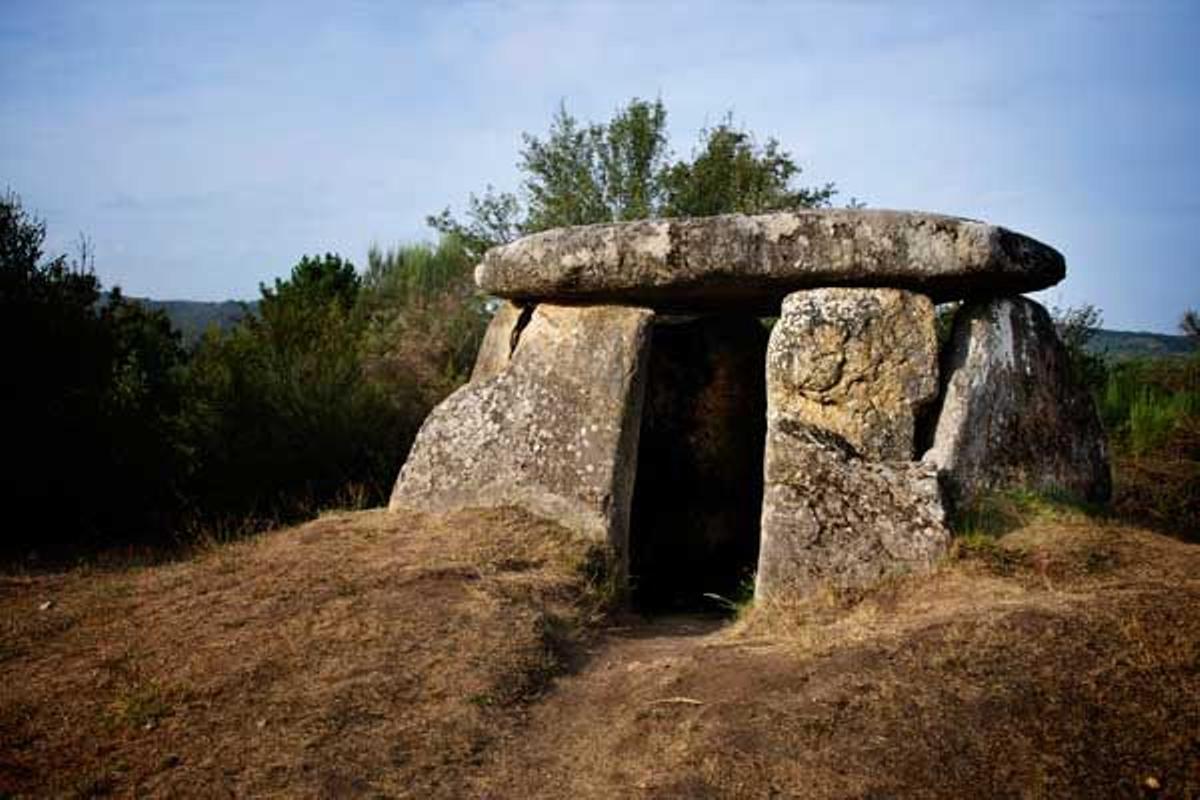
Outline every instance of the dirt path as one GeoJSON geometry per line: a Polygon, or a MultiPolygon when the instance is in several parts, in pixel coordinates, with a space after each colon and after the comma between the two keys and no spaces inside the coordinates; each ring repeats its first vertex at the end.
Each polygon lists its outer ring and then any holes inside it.
{"type": "Polygon", "coordinates": [[[740,701],[746,675],[730,676],[724,668],[756,649],[753,642],[740,643],[727,637],[730,622],[709,616],[674,615],[641,620],[633,618],[607,630],[585,653],[582,669],[558,680],[552,692],[532,710],[528,724],[517,739],[500,749],[477,786],[481,794],[545,797],[625,797],[633,790],[650,791],[676,783],[670,774],[660,774],[636,755],[656,733],[673,726],[692,733],[704,726],[704,720],[729,703],[740,701]]]}

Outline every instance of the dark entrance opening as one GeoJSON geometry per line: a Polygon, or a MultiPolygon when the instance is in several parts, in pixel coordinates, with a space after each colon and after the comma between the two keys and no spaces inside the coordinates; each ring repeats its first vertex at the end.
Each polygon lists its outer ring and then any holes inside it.
{"type": "Polygon", "coordinates": [[[742,594],[755,569],[758,554],[763,485],[762,477],[766,422],[765,361],[768,331],[756,317],[721,317],[658,320],[653,327],[630,523],[630,580],[634,607],[643,612],[719,611],[728,606],[712,596],[732,600],[742,594]]]}

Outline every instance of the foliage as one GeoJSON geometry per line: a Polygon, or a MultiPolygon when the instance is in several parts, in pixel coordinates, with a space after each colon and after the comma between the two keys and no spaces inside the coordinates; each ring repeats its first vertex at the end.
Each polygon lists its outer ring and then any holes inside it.
{"type": "Polygon", "coordinates": [[[1088,346],[1102,324],[1102,314],[1094,305],[1085,304],[1077,307],[1051,307],[1050,312],[1060,338],[1065,347],[1072,378],[1080,385],[1094,392],[1104,385],[1106,374],[1106,366],[1102,355],[1091,352],[1088,346]]]}
{"type": "Polygon", "coordinates": [[[322,257],[304,257],[287,278],[263,289],[259,316],[249,316],[229,334],[212,329],[202,340],[189,367],[186,408],[182,418],[184,437],[193,448],[189,492],[195,514],[249,516],[271,519],[303,516],[332,501],[350,484],[366,486],[369,500],[378,501],[386,491],[413,427],[383,388],[367,380],[359,347],[365,322],[357,307],[361,282],[351,263],[329,253],[322,257]]]}
{"type": "Polygon", "coordinates": [[[1132,360],[1114,365],[1098,398],[1101,416],[1110,434],[1133,453],[1145,453],[1165,447],[1177,426],[1188,417],[1200,415],[1200,359],[1193,357],[1188,359],[1168,358],[1132,360]]]}
{"type": "Polygon", "coordinates": [[[1129,360],[1112,366],[1102,391],[1097,395],[1100,413],[1113,445],[1115,466],[1115,506],[1121,515],[1192,538],[1200,537],[1200,354],[1185,358],[1167,357],[1129,360]]]}
{"type": "Polygon", "coordinates": [[[450,236],[460,241],[474,260],[478,261],[487,249],[516,239],[524,232],[523,207],[519,198],[511,192],[498,192],[489,184],[481,197],[471,193],[468,199],[465,223],[457,220],[447,207],[438,214],[427,217],[427,224],[445,236],[450,236]]]}
{"type": "Polygon", "coordinates": [[[545,142],[529,134],[523,134],[524,145],[519,166],[526,176],[523,186],[527,196],[527,217],[522,226],[527,232],[563,226],[612,221],[612,211],[606,202],[605,176],[602,169],[601,152],[605,144],[605,128],[597,124],[582,126],[561,106],[558,114],[554,117],[545,142]]]}
{"type": "Polygon", "coordinates": [[[0,333],[10,344],[4,391],[0,395],[0,413],[22,432],[10,439],[1,478],[14,507],[37,509],[42,521],[37,532],[18,525],[0,544],[5,550],[55,544],[49,539],[96,540],[119,530],[138,527],[165,514],[176,493],[173,465],[178,455],[170,434],[172,412],[177,406],[183,349],[165,317],[125,300],[118,289],[102,300],[86,240],[74,262],[61,255],[44,260],[45,223],[25,213],[18,196],[10,192],[0,198],[0,333]]]}
{"type": "Polygon", "coordinates": [[[312,514],[328,504],[382,502],[419,425],[431,407],[468,376],[487,318],[487,309],[471,283],[472,260],[463,241],[447,236],[439,244],[372,250],[364,276],[338,255],[304,256],[286,277],[264,286],[256,309],[225,330],[213,325],[188,352],[164,314],[127,300],[118,289],[102,293],[85,246],[77,261],[43,257],[44,223],[26,215],[14,194],[0,202],[0,321],[8,341],[24,343],[12,351],[2,410],[26,432],[10,445],[2,477],[16,507],[38,507],[43,523],[35,530],[11,532],[0,545],[12,554],[69,552],[127,542],[167,543],[185,531],[248,530],[312,514]]]}
{"type": "Polygon", "coordinates": [[[1136,454],[1162,448],[1180,423],[1187,417],[1196,415],[1200,409],[1200,395],[1193,393],[1181,393],[1165,398],[1143,389],[1131,405],[1129,411],[1129,427],[1128,432],[1131,448],[1136,454]]]}
{"type": "Polygon", "coordinates": [[[752,133],[735,128],[731,116],[727,116],[718,126],[701,131],[700,143],[691,160],[675,162],[663,177],[665,202],[661,209],[662,216],[706,216],[734,212],[753,214],[782,209],[827,206],[836,191],[833,184],[810,188],[792,188],[792,181],[802,171],[790,155],[781,149],[777,140],[770,138],[760,147],[752,133]]]}
{"type": "Polygon", "coordinates": [[[365,366],[371,378],[407,403],[407,413],[419,422],[436,403],[468,378],[488,319],[488,311],[472,280],[473,259],[467,246],[457,237],[445,236],[436,247],[422,244],[399,247],[383,252],[374,247],[368,254],[368,266],[359,308],[366,318],[363,345],[365,366]]]}
{"type": "Polygon", "coordinates": [[[1200,311],[1193,309],[1187,309],[1181,317],[1179,325],[1180,330],[1195,343],[1200,344],[1200,311]]]}
{"type": "Polygon", "coordinates": [[[260,289],[262,296],[260,308],[263,317],[270,317],[278,308],[283,314],[290,310],[320,310],[331,303],[335,304],[344,311],[352,307],[357,297],[361,281],[354,268],[353,264],[334,254],[326,253],[323,257],[305,256],[293,267],[290,277],[286,280],[276,278],[273,289],[261,284],[260,289]]]}
{"type": "Polygon", "coordinates": [[[525,133],[518,163],[523,176],[520,195],[488,188],[482,196],[470,195],[464,222],[457,219],[447,209],[427,220],[438,231],[458,237],[475,260],[489,247],[508,242],[520,235],[563,226],[676,216],[703,216],[734,212],[758,213],[778,209],[827,206],[837,191],[832,184],[807,188],[793,186],[802,170],[773,137],[760,145],[753,134],[735,126],[730,114],[717,126],[701,131],[699,144],[688,159],[673,161],[666,129],[667,112],[661,100],[651,102],[634,98],[606,123],[581,123],[561,105],[544,138],[525,133]]]}
{"type": "Polygon", "coordinates": [[[634,99],[614,116],[604,131],[599,153],[601,184],[604,188],[604,200],[611,218],[618,221],[642,219],[652,216],[661,208],[665,186],[663,176],[669,154],[666,127],[667,112],[661,100],[651,103],[634,99]]]}

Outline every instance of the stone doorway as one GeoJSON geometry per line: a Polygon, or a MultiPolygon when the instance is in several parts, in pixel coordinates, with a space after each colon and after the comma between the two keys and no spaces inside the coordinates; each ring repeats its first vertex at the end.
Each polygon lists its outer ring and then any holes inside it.
{"type": "Polygon", "coordinates": [[[645,613],[721,609],[721,604],[706,595],[735,598],[752,578],[758,555],[763,489],[763,453],[766,424],[765,357],[769,332],[759,319],[752,316],[713,316],[694,318],[657,317],[652,327],[629,532],[629,575],[634,606],[645,613]]]}

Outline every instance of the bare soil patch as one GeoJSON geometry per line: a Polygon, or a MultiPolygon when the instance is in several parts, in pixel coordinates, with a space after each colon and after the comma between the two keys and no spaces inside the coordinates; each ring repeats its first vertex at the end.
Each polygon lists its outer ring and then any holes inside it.
{"type": "Polygon", "coordinates": [[[733,624],[698,617],[604,617],[601,561],[560,528],[508,510],[438,518],[370,512],[332,516],[174,564],[137,570],[0,578],[0,794],[73,796],[720,797],[1200,797],[1200,547],[1067,513],[1042,515],[998,540],[967,540],[934,576],[891,581],[866,592],[756,608],[733,624]]]}

